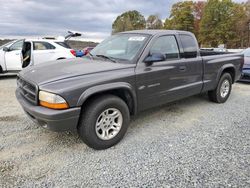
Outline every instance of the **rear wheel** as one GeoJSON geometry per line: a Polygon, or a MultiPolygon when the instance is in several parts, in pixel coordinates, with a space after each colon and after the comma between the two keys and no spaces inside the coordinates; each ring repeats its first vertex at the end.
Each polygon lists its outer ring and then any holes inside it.
{"type": "Polygon", "coordinates": [[[129,111],[128,107],[124,101],[118,97],[111,95],[107,95],[100,97],[93,100],[88,104],[86,109],[83,111],[78,128],[78,132],[81,139],[90,147],[96,149],[106,149],[118,143],[122,139],[126,132],[128,127],[130,118],[129,111]]]}
{"type": "Polygon", "coordinates": [[[230,95],[232,87],[232,78],[230,74],[228,73],[224,73],[221,77],[217,86],[215,90],[209,91],[208,94],[210,100],[217,103],[222,103],[226,102],[230,95]]]}

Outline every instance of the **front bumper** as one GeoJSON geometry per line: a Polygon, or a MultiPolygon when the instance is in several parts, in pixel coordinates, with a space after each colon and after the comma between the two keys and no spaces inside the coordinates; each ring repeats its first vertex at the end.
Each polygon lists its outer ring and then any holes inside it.
{"type": "Polygon", "coordinates": [[[45,108],[46,107],[37,106],[30,104],[27,100],[23,98],[21,94],[16,89],[16,97],[26,114],[35,122],[41,126],[50,130],[58,132],[65,131],[70,131],[74,132],[77,130],[77,126],[80,115],[81,109],[80,107],[77,107],[64,110],[56,110],[45,108]]]}

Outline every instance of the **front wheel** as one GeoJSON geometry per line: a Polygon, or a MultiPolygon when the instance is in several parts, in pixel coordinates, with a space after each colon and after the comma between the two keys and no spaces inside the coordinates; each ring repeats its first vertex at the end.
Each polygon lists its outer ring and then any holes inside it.
{"type": "Polygon", "coordinates": [[[118,143],[122,139],[126,132],[128,127],[130,117],[129,110],[127,104],[123,100],[118,97],[111,95],[107,95],[96,98],[87,104],[87,108],[84,108],[83,111],[78,128],[78,132],[82,140],[90,147],[96,149],[106,149],[118,143]]]}
{"type": "Polygon", "coordinates": [[[217,86],[216,89],[213,90],[208,92],[209,99],[214,102],[218,103],[222,103],[226,102],[230,95],[232,87],[232,78],[230,74],[228,73],[224,73],[221,77],[217,86]]]}

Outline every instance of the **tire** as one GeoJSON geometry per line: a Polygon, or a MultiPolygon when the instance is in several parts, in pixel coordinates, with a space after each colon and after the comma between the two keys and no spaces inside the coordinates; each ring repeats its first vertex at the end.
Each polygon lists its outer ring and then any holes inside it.
{"type": "Polygon", "coordinates": [[[213,90],[208,92],[209,99],[214,102],[219,103],[225,103],[228,99],[230,95],[232,87],[232,78],[230,74],[228,73],[224,73],[221,77],[216,88],[216,89],[213,90]],[[223,89],[224,87],[224,91],[223,89]]]}
{"type": "Polygon", "coordinates": [[[92,100],[87,104],[87,108],[83,109],[78,127],[78,133],[81,139],[90,147],[97,150],[106,149],[111,147],[117,144],[124,136],[127,130],[129,123],[130,119],[130,115],[129,110],[127,104],[123,100],[116,96],[112,95],[103,95],[105,96],[98,97],[92,100]],[[117,114],[112,116],[111,114],[117,114]],[[119,116],[116,119],[115,116],[119,116]]]}

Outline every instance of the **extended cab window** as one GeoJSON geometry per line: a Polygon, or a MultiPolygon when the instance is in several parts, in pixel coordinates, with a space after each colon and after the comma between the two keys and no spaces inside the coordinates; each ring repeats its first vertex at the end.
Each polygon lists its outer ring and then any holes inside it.
{"type": "Polygon", "coordinates": [[[177,42],[175,37],[173,36],[162,36],[157,39],[151,48],[150,53],[160,53],[165,55],[167,60],[172,59],[178,59],[179,57],[179,50],[177,42]]]}
{"type": "Polygon", "coordinates": [[[180,35],[180,37],[182,44],[184,52],[184,57],[187,58],[196,58],[197,56],[197,51],[198,47],[195,40],[192,36],[188,35],[180,35]]]}
{"type": "Polygon", "coordinates": [[[34,42],[34,50],[48,50],[55,49],[55,47],[54,46],[47,42],[34,42]]]}

